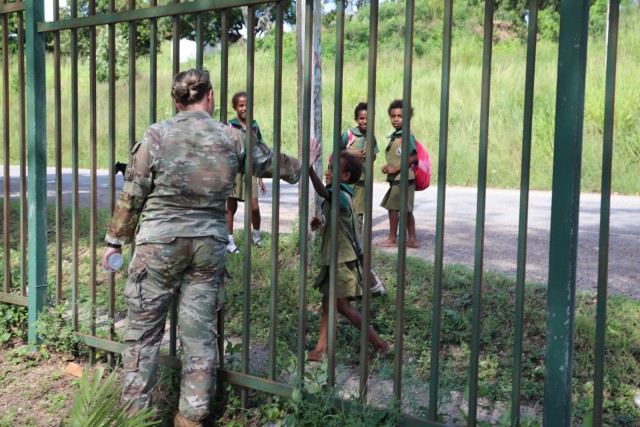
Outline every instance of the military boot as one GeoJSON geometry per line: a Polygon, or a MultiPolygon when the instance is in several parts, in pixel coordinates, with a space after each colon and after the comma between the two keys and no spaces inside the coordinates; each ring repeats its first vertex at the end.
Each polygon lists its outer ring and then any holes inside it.
{"type": "Polygon", "coordinates": [[[174,427],[202,427],[204,426],[202,422],[200,421],[194,421],[187,418],[180,412],[178,412],[175,417],[174,420],[174,427]]]}

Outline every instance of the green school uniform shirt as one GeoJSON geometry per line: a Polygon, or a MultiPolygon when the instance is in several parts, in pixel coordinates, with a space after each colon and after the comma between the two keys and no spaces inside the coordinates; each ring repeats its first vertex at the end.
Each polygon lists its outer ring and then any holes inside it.
{"type": "MultiPolygon", "coordinates": [[[[389,142],[385,150],[385,156],[387,165],[394,167],[401,167],[402,143],[402,129],[395,131],[389,135],[389,142]]],[[[417,153],[416,144],[416,140],[414,134],[410,133],[409,145],[410,155],[417,153]]],[[[401,174],[400,172],[393,174],[387,174],[387,181],[390,182],[399,181],[401,174]]],[[[408,180],[416,179],[412,168],[409,168],[408,180]]]]}
{"type": "MultiPolygon", "coordinates": [[[[338,219],[339,223],[338,232],[338,263],[343,263],[357,260],[358,258],[354,248],[357,237],[354,233],[353,220],[354,211],[353,200],[353,190],[348,184],[340,183],[339,212],[338,219]]],[[[323,228],[322,237],[321,265],[325,266],[330,264],[331,254],[330,224],[331,206],[330,201],[325,200],[322,204],[323,228]]],[[[329,185],[327,188],[331,194],[332,189],[329,185]]]]}

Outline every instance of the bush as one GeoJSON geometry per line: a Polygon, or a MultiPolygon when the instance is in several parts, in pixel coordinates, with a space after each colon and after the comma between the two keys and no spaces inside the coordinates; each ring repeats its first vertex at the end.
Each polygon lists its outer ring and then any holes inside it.
{"type": "Polygon", "coordinates": [[[0,343],[5,343],[15,338],[24,339],[26,338],[27,330],[28,312],[26,307],[9,304],[0,303],[0,343]]]}

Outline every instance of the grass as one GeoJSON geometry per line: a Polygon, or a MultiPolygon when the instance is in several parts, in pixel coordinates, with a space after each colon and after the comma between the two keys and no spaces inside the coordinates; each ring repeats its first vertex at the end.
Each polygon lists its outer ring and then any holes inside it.
{"type": "MultiPolygon", "coordinates": [[[[520,173],[526,46],[517,40],[508,40],[494,45],[489,136],[488,183],[491,187],[516,188],[520,182],[520,173]]],[[[482,62],[480,39],[467,28],[455,27],[452,57],[447,183],[451,185],[475,185],[477,180],[482,62]]],[[[640,164],[640,153],[637,142],[640,137],[640,125],[635,118],[635,108],[640,102],[640,93],[635,78],[640,74],[640,63],[636,54],[640,45],[635,29],[640,19],[638,8],[627,8],[621,17],[617,72],[616,114],[612,188],[615,193],[640,194],[640,182],[634,178],[640,164]]],[[[557,44],[542,40],[537,49],[531,173],[531,189],[550,189],[552,176],[557,58],[557,44]]],[[[605,37],[598,36],[590,38],[586,82],[582,186],[583,191],[600,190],[605,86],[604,65],[605,37]]],[[[426,144],[436,167],[433,172],[436,183],[440,110],[441,46],[430,41],[415,58],[412,87],[415,114],[411,125],[418,139],[426,144]]],[[[129,82],[120,80],[116,85],[116,124],[115,135],[117,160],[124,161],[128,158],[130,117],[135,117],[135,137],[139,139],[150,121],[148,108],[149,90],[148,78],[149,60],[145,57],[137,59],[135,115],[129,109],[129,82]]],[[[382,151],[391,130],[386,113],[390,100],[402,97],[403,49],[380,48],[378,55],[375,130],[382,151]]],[[[256,54],[255,114],[268,144],[273,144],[273,53],[266,38],[256,54]]],[[[297,153],[297,103],[294,45],[288,33],[285,45],[283,74],[282,137],[283,152],[297,153]]],[[[366,51],[350,52],[345,60],[342,120],[337,125],[342,130],[352,125],[353,107],[367,96],[367,72],[366,51]]],[[[72,165],[70,84],[71,75],[69,58],[63,58],[61,67],[62,91],[62,165],[68,167],[72,165]]],[[[327,153],[333,131],[334,101],[334,66],[331,54],[326,53],[323,63],[323,138],[327,153]]],[[[106,84],[97,84],[97,163],[99,168],[108,168],[108,89],[106,84]]],[[[170,93],[171,69],[170,46],[164,45],[158,61],[158,120],[172,116],[170,93]]],[[[235,45],[230,48],[228,97],[246,87],[246,46],[235,45]]],[[[81,168],[90,166],[89,121],[83,112],[78,124],[78,161],[81,168]]],[[[10,163],[19,163],[19,132],[17,102],[12,102],[10,114],[10,163]]],[[[84,60],[79,66],[79,112],[89,111],[89,90],[88,63],[84,60]]],[[[205,56],[205,67],[211,71],[216,95],[220,99],[220,56],[205,56]]],[[[53,114],[48,114],[48,165],[54,165],[55,148],[53,114]]],[[[47,78],[47,95],[48,111],[53,111],[53,57],[48,57],[47,78]]],[[[17,100],[18,83],[16,75],[17,65],[14,57],[10,63],[10,99],[17,100]]],[[[383,158],[379,156],[374,177],[380,181],[383,177],[379,169],[383,158]]],[[[324,34],[325,44],[331,44],[334,36],[328,32],[324,34]]],[[[193,66],[192,62],[182,64],[181,69],[193,66]]]]}

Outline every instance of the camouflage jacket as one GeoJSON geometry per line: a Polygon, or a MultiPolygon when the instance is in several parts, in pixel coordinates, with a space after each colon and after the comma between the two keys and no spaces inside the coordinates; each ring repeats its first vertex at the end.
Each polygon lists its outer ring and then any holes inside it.
{"type": "MultiPolygon", "coordinates": [[[[137,245],[147,242],[168,242],[177,237],[215,236],[223,241],[228,239],[226,224],[226,200],[232,189],[236,173],[244,167],[245,149],[242,133],[213,119],[205,111],[181,111],[173,118],[154,124],[148,128],[140,141],[132,148],[130,161],[125,174],[125,183],[114,210],[107,232],[105,241],[116,244],[131,243],[135,233],[137,245]]],[[[256,138],[253,144],[252,160],[253,174],[259,177],[271,177],[273,153],[267,146],[256,138]]],[[[300,177],[300,163],[295,159],[282,154],[281,165],[281,178],[290,183],[297,183],[300,177]]]]}

